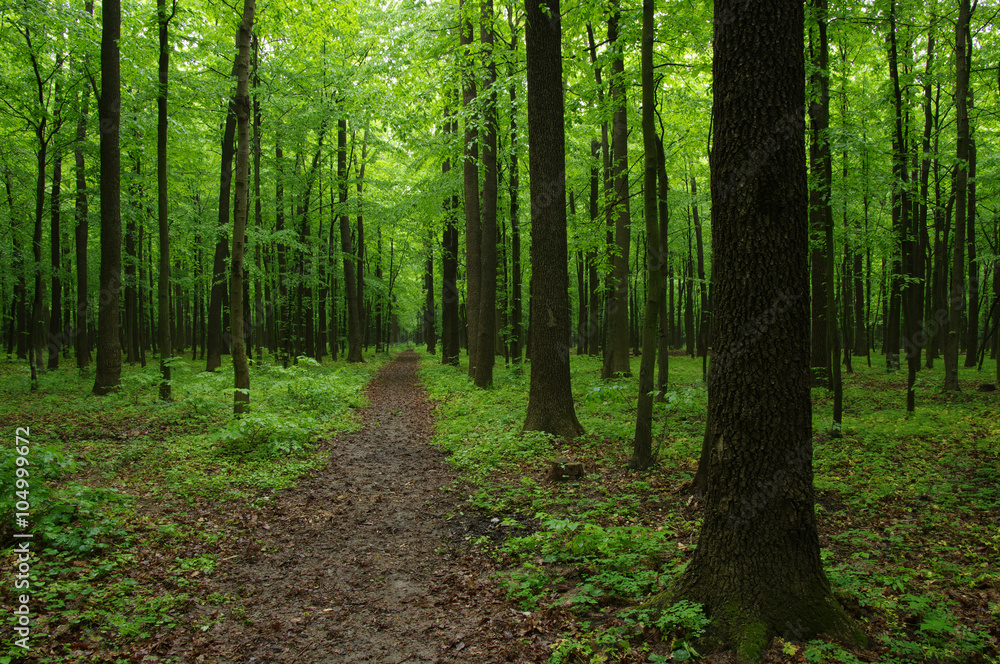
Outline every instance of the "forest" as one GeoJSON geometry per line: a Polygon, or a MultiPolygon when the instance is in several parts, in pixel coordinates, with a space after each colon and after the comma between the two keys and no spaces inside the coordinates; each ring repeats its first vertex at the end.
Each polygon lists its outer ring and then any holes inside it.
{"type": "Polygon", "coordinates": [[[0,452],[3,613],[0,664],[19,662],[875,662],[1000,663],[1000,121],[1000,4],[994,0],[581,0],[317,0],[287,5],[210,0],[23,0],[0,2],[0,414],[8,442],[0,452]]]}

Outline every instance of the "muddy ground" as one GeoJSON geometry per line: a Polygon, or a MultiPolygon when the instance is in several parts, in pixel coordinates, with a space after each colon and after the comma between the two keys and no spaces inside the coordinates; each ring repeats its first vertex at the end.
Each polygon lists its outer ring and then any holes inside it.
{"type": "Polygon", "coordinates": [[[251,520],[249,537],[223,556],[210,581],[213,589],[236,599],[222,608],[206,606],[189,614],[190,624],[212,625],[203,632],[187,629],[184,636],[161,641],[147,651],[152,661],[218,662],[357,663],[475,663],[545,661],[547,649],[534,620],[505,601],[489,557],[464,544],[464,533],[481,529],[467,502],[468,488],[456,484],[457,477],[440,451],[430,445],[435,414],[416,378],[418,355],[408,351],[383,368],[368,386],[369,407],[362,413],[364,428],[329,442],[330,462],[295,487],[283,491],[251,520]]]}

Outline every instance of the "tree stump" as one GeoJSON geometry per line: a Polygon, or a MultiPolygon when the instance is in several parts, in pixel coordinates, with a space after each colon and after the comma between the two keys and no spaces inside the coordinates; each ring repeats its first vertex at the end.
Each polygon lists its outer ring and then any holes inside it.
{"type": "Polygon", "coordinates": [[[561,482],[579,480],[583,478],[585,474],[583,464],[580,462],[570,461],[561,457],[550,461],[550,466],[547,479],[552,482],[561,482]]]}

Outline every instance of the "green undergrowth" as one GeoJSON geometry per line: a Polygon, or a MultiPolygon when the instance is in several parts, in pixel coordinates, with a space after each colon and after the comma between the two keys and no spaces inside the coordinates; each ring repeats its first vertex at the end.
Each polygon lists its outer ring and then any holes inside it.
{"type": "MultiPolygon", "coordinates": [[[[362,426],[356,411],[367,404],[363,388],[388,357],[369,353],[360,366],[301,358],[286,368],[269,357],[251,365],[251,410],[238,419],[233,416],[233,368],[227,356],[217,373],[203,372],[204,362],[173,358],[172,402],[160,401],[158,363],[123,366],[121,391],[102,397],[92,396],[93,373],[79,371],[65,358],[60,369],[41,373],[38,390],[31,393],[26,363],[0,360],[0,421],[13,438],[15,427],[29,428],[28,496],[15,493],[17,463],[13,443],[0,450],[0,474],[5,490],[0,499],[4,514],[11,515],[19,499],[29,498],[33,557],[31,570],[32,644],[46,643],[52,655],[38,657],[40,662],[74,661],[73,652],[101,651],[104,661],[116,661],[116,647],[125,655],[133,642],[176,627],[181,616],[195,604],[225,604],[224,599],[206,597],[200,582],[215,569],[214,548],[242,528],[239,520],[268,502],[273,493],[297,482],[305,473],[326,463],[321,441],[362,426]]],[[[14,617],[4,616],[0,663],[22,653],[10,640],[14,617]]],[[[8,545],[0,583],[13,589],[14,556],[8,545]]],[[[5,543],[10,543],[13,525],[8,517],[0,525],[5,543]]]]}
{"type": "MultiPolygon", "coordinates": [[[[670,390],[654,410],[654,437],[659,463],[653,471],[634,473],[626,470],[634,427],[637,378],[602,382],[599,358],[571,356],[574,399],[586,435],[574,441],[556,440],[537,433],[523,434],[530,364],[518,369],[496,365],[492,390],[475,390],[465,368],[442,367],[439,356],[423,356],[421,377],[439,411],[435,440],[474,487],[468,510],[501,519],[496,535],[472,538],[503,564],[502,582],[519,609],[544,615],[559,625],[559,634],[547,642],[550,662],[660,662],[704,658],[695,645],[705,620],[697,606],[676,606],[660,616],[635,616],[640,601],[669,586],[683,568],[696,545],[701,516],[699,504],[678,491],[696,470],[707,401],[699,360],[671,355],[670,390]],[[548,462],[558,456],[584,462],[587,473],[579,482],[547,483],[548,462]]],[[[845,413],[841,438],[829,437],[832,396],[826,388],[814,388],[814,467],[823,560],[836,594],[871,639],[869,649],[848,649],[820,640],[804,643],[772,642],[765,658],[769,662],[997,662],[1000,637],[1000,393],[975,390],[993,375],[991,361],[983,374],[963,368],[960,394],[941,393],[942,368],[921,371],[915,415],[905,415],[905,372],[890,373],[855,359],[855,373],[845,375],[845,413]]]]}

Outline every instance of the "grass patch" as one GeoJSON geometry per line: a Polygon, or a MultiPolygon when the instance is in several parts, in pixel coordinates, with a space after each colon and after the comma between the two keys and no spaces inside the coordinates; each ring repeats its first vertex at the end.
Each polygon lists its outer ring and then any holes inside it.
{"type": "MultiPolygon", "coordinates": [[[[270,500],[273,493],[296,483],[305,473],[326,463],[321,441],[361,427],[356,411],[367,404],[363,387],[388,358],[368,353],[365,364],[318,363],[306,357],[286,368],[267,359],[251,365],[251,412],[237,420],[232,415],[233,371],[228,361],[215,374],[202,371],[204,363],[175,358],[172,402],[158,398],[158,365],[123,367],[123,390],[105,397],[92,396],[93,376],[68,366],[41,374],[38,392],[32,392],[25,362],[0,361],[0,420],[9,432],[20,426],[30,428],[30,491],[33,558],[30,581],[33,645],[46,643],[45,652],[32,651],[38,662],[90,661],[88,653],[100,652],[103,661],[130,661],[136,643],[171,630],[206,628],[211,625],[185,625],[181,619],[193,604],[224,604],[232,599],[212,595],[203,582],[216,570],[218,543],[236,536],[248,515],[270,500]]],[[[0,478],[7,489],[0,497],[5,515],[14,512],[15,456],[11,445],[0,450],[0,478]]],[[[1,620],[5,634],[0,645],[0,663],[23,654],[12,643],[14,617],[8,612],[1,620]]],[[[9,547],[3,551],[4,564],[0,582],[12,589],[16,557],[9,547]]],[[[0,527],[9,543],[11,526],[8,518],[0,527]]]]}

